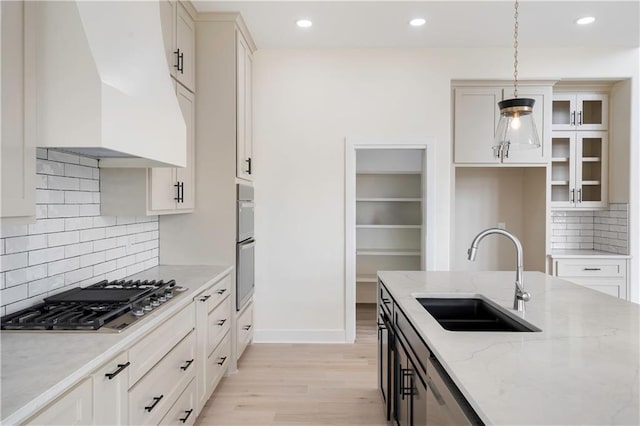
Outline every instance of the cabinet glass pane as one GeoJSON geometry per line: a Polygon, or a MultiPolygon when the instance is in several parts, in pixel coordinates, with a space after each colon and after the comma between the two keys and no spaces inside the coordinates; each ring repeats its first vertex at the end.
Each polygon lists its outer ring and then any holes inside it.
{"type": "Polygon", "coordinates": [[[552,185],[552,191],[551,198],[552,196],[551,202],[570,202],[570,196],[569,184],[566,185],[552,185]]]}
{"type": "Polygon", "coordinates": [[[570,157],[570,137],[563,138],[565,137],[554,137],[552,140],[552,158],[566,158],[570,157]]]}
{"type": "Polygon", "coordinates": [[[552,110],[552,125],[571,125],[570,114],[571,114],[570,101],[568,100],[554,100],[552,110]]]}
{"type": "Polygon", "coordinates": [[[583,183],[582,190],[582,202],[586,202],[591,201],[597,202],[602,200],[601,189],[601,185],[584,185],[583,183]]]}
{"type": "Polygon", "coordinates": [[[589,184],[589,181],[595,181],[595,183],[599,184],[601,179],[601,162],[584,162],[582,165],[582,179],[583,185],[589,184]]]}
{"type": "Polygon", "coordinates": [[[603,109],[602,100],[584,100],[582,106],[582,117],[581,124],[602,124],[602,115],[603,109]]]}
{"type": "Polygon", "coordinates": [[[582,138],[582,154],[583,158],[600,158],[602,155],[602,138],[582,138]]]}
{"type": "Polygon", "coordinates": [[[556,182],[561,181],[566,182],[568,185],[570,178],[570,170],[568,160],[563,162],[552,162],[552,181],[556,182]]]}

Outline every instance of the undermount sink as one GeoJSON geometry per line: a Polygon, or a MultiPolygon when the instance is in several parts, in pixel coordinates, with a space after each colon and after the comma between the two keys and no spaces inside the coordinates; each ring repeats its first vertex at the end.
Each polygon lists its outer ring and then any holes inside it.
{"type": "Polygon", "coordinates": [[[481,298],[419,298],[415,298],[434,318],[445,329],[451,331],[480,332],[537,332],[541,330],[520,319],[516,319],[492,304],[481,298]]]}

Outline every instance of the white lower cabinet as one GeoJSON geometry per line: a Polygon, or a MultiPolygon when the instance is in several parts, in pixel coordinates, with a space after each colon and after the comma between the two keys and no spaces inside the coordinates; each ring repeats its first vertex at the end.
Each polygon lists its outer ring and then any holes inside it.
{"type": "Polygon", "coordinates": [[[194,423],[197,415],[196,410],[196,390],[195,379],[194,377],[175,403],[160,422],[160,425],[193,424],[194,423]]]}
{"type": "Polygon", "coordinates": [[[92,382],[91,378],[86,378],[79,384],[74,387],[63,395],[34,417],[28,420],[25,424],[34,425],[86,425],[91,423],[93,415],[92,392],[92,382]]]}
{"type": "Polygon", "coordinates": [[[250,302],[240,314],[238,318],[237,325],[237,354],[238,358],[240,358],[248,344],[251,342],[253,335],[253,302],[250,302]]]}
{"type": "Polygon", "coordinates": [[[159,362],[136,384],[129,391],[129,423],[133,425],[142,425],[159,424],[187,385],[195,376],[195,333],[191,332],[159,362]]]}
{"type": "Polygon", "coordinates": [[[230,332],[232,313],[232,300],[230,296],[231,276],[227,275],[196,296],[194,302],[196,307],[197,369],[196,379],[197,411],[199,412],[210,397],[221,377],[227,370],[231,355],[230,350],[230,332]]]}
{"type": "Polygon", "coordinates": [[[590,258],[583,258],[561,259],[554,259],[553,264],[553,274],[558,277],[566,280],[601,292],[616,297],[627,300],[628,298],[627,259],[590,258]]]}
{"type": "Polygon", "coordinates": [[[129,369],[130,363],[128,359],[128,352],[124,352],[102,366],[92,374],[93,394],[93,425],[116,425],[126,424],[128,420],[128,398],[129,376],[129,369]]]}

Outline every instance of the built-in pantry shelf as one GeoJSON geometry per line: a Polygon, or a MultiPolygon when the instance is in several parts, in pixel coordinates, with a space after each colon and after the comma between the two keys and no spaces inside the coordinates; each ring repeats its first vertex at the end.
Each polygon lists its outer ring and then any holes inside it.
{"type": "Polygon", "coordinates": [[[421,198],[407,197],[379,197],[375,198],[357,198],[356,201],[359,202],[421,202],[422,200],[421,198]]]}
{"type": "Polygon", "coordinates": [[[376,171],[372,170],[370,171],[359,171],[358,170],[357,175],[419,175],[423,172],[419,171],[395,171],[397,170],[391,171],[376,171]]]}
{"type": "Polygon", "coordinates": [[[363,283],[377,283],[377,275],[373,274],[362,274],[364,275],[360,275],[356,276],[356,282],[363,283]]]}
{"type": "Polygon", "coordinates": [[[395,225],[365,224],[358,224],[355,228],[362,229],[421,229],[423,225],[395,225]]]}
{"type": "Polygon", "coordinates": [[[406,249],[356,249],[356,254],[359,256],[420,256],[420,250],[406,249]]]}

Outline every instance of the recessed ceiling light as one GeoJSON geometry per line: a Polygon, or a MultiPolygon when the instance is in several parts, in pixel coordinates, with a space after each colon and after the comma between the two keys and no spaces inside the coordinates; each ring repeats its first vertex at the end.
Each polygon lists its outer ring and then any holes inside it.
{"type": "Polygon", "coordinates": [[[312,26],[313,25],[312,21],[311,21],[307,19],[301,19],[297,21],[296,20],[296,25],[301,28],[308,28],[312,26]]]}
{"type": "Polygon", "coordinates": [[[585,25],[593,23],[595,21],[595,17],[587,16],[589,17],[583,17],[576,20],[576,24],[581,25],[585,25]]]}
{"type": "Polygon", "coordinates": [[[414,18],[408,23],[412,26],[416,27],[424,25],[426,22],[426,20],[422,18],[414,18]]]}

